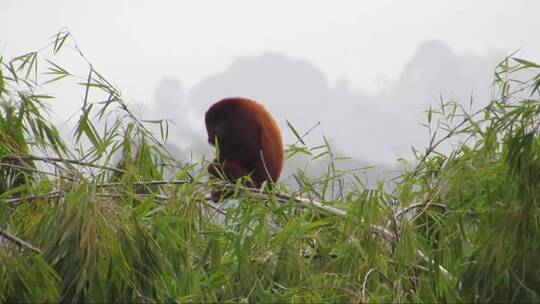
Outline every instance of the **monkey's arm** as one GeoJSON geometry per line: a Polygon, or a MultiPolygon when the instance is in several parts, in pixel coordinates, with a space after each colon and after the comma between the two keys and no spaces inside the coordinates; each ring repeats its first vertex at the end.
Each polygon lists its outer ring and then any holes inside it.
{"type": "Polygon", "coordinates": [[[247,171],[240,163],[234,161],[228,160],[224,161],[221,165],[216,159],[208,166],[208,172],[213,176],[219,178],[225,178],[231,180],[231,181],[250,174],[251,172],[247,171]]]}

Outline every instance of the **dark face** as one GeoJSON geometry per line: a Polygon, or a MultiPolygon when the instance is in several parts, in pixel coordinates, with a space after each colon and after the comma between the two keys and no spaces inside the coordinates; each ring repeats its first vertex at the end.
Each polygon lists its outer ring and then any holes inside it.
{"type": "Polygon", "coordinates": [[[224,137],[225,124],[225,120],[220,120],[212,123],[207,125],[208,142],[212,145],[215,145],[216,138],[219,139],[224,137]]]}
{"type": "Polygon", "coordinates": [[[234,121],[235,114],[238,108],[237,102],[236,104],[233,99],[225,99],[213,105],[206,113],[205,117],[205,121],[208,137],[208,142],[213,145],[214,145],[216,137],[219,139],[223,139],[228,122],[234,121]]]}

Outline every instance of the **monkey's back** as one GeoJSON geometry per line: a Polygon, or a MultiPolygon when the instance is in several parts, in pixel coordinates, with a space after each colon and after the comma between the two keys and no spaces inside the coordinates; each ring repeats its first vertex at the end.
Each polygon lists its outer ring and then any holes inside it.
{"type": "Polygon", "coordinates": [[[255,108],[257,108],[256,112],[261,126],[260,136],[261,140],[262,161],[259,164],[263,166],[256,169],[259,169],[254,174],[255,177],[259,173],[258,180],[262,181],[267,179],[268,174],[274,182],[278,179],[281,173],[284,161],[282,137],[278,126],[275,120],[262,104],[254,101],[250,104],[255,108]],[[269,170],[267,175],[266,170],[269,170]]]}

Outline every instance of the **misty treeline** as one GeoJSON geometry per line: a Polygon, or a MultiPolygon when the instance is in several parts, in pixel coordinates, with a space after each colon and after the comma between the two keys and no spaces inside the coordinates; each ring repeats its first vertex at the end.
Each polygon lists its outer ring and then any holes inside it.
{"type": "Polygon", "coordinates": [[[323,137],[319,146],[307,146],[303,138],[310,130],[289,129],[299,138],[285,149],[288,160],[301,156],[329,160],[324,174],[313,178],[300,170],[294,172],[295,190],[279,182],[276,187],[253,191],[239,182],[234,185],[208,179],[205,160],[193,164],[176,158],[166,149],[170,120],[145,120],[132,111],[118,90],[85,57],[68,31],[62,29],[45,48],[13,58],[0,58],[0,302],[414,302],[538,302],[540,298],[540,130],[540,65],[511,55],[494,68],[494,96],[475,111],[470,104],[446,99],[426,110],[425,130],[430,139],[424,147],[414,147],[411,161],[401,160],[404,169],[398,178],[368,188],[356,169],[340,170],[334,165],[339,159],[323,137]],[[61,132],[50,120],[49,106],[56,101],[55,93],[78,88],[78,111],[72,116],[70,132],[61,132]],[[234,194],[227,204],[208,201],[208,191],[214,187],[229,187],[234,194]],[[59,63],[65,56],[76,56],[85,67],[74,72],[59,63]],[[440,150],[447,144],[451,152],[440,150]]]}

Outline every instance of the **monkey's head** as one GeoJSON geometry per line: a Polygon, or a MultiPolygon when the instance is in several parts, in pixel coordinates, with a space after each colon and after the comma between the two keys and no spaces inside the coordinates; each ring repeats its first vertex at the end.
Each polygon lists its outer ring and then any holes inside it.
{"type": "Polygon", "coordinates": [[[243,98],[226,98],[212,105],[208,110],[205,115],[205,123],[207,131],[208,138],[208,142],[214,146],[216,138],[222,138],[225,134],[226,130],[226,126],[229,122],[234,120],[237,112],[239,108],[239,102],[242,102],[243,98]]]}

